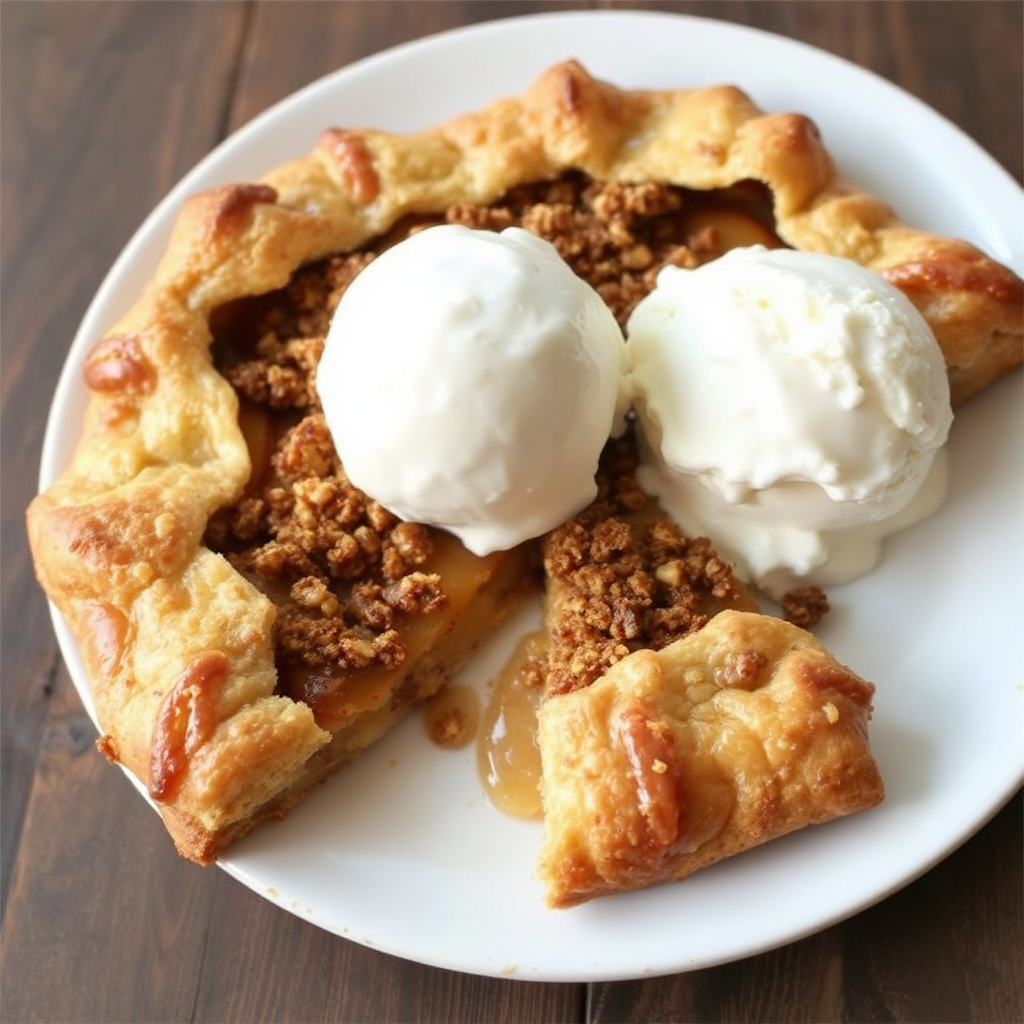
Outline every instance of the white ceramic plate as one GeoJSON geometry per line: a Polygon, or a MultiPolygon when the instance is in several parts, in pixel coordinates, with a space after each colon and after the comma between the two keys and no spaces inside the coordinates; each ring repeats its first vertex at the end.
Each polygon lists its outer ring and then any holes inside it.
{"type": "MultiPolygon", "coordinates": [[[[821,635],[840,657],[878,684],[872,743],[889,788],[885,805],[866,814],[796,834],[711,868],[681,884],[559,912],[545,911],[532,869],[541,827],[508,819],[486,805],[470,753],[443,752],[428,743],[418,718],[409,721],[280,824],[265,828],[235,848],[221,866],[263,896],[331,932],[412,960],[474,973],[551,980],[609,980],[707,967],[786,943],[855,913],[919,876],[979,828],[1009,798],[1024,776],[1024,657],[1020,640],[1022,440],[1020,377],[1003,382],[957,416],[952,442],[953,491],[939,516],[889,544],[883,566],[869,578],[830,594],[836,607],[821,635]]],[[[79,370],[86,349],[129,306],[154,267],[182,198],[195,189],[256,176],[309,148],[328,124],[414,130],[523,89],[548,65],[576,56],[598,75],[628,87],[678,87],[726,81],[740,84],[765,108],[810,113],[846,175],[889,199],[907,221],[967,239],[1021,270],[1022,192],[1007,174],[958,129],[890,83],[803,44],[724,23],[653,13],[568,12],[481,25],[406,45],[344,69],[289,98],[231,137],[182,181],[148,219],[107,276],[77,335],[56,395],[44,451],[41,482],[48,483],[69,460],[84,406],[79,370]]],[[[500,662],[521,620],[468,668],[464,678],[483,686],[500,662]]],[[[83,700],[90,705],[78,651],[58,617],[57,634],[83,700]]]]}

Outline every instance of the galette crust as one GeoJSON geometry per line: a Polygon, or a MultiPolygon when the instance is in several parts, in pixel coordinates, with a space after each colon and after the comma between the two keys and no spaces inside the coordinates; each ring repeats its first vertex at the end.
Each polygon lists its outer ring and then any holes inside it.
{"type": "Polygon", "coordinates": [[[721,612],[706,627],[657,652],[641,649],[614,665],[591,686],[549,698],[538,712],[545,828],[538,869],[549,905],[565,909],[590,899],[683,878],[722,859],[798,829],[873,807],[884,798],[883,783],[867,742],[873,687],[842,665],[810,634],[775,617],[732,610],[721,612]]]}
{"type": "Polygon", "coordinates": [[[312,158],[288,165],[265,179],[279,192],[281,203],[302,206],[314,194],[319,208],[345,227],[341,247],[353,247],[384,231],[404,214],[440,210],[457,201],[491,203],[515,184],[553,177],[572,167],[600,180],[641,182],[655,180],[696,189],[724,188],[745,180],[761,181],[772,191],[777,235],[794,248],[847,257],[889,278],[909,296],[931,325],[947,361],[954,403],[962,402],[1024,359],[1024,285],[1018,275],[964,241],[940,237],[903,224],[887,203],[841,178],[813,121],[797,113],[764,114],[738,87],[726,85],[679,91],[625,91],[591,77],[577,62],[569,61],[545,71],[521,98],[500,100],[481,110],[419,134],[398,137],[380,132],[330,129],[322,134],[312,158]]]}
{"type": "Polygon", "coordinates": [[[300,265],[361,246],[409,214],[440,211],[456,201],[491,203],[511,186],[578,168],[599,179],[661,179],[696,188],[714,188],[754,177],[772,190],[780,236],[797,247],[838,253],[890,275],[920,306],[940,338],[957,398],[964,399],[1021,359],[1021,281],[969,245],[917,232],[899,223],[886,205],[839,180],[812,122],[796,114],[764,115],[737,88],[725,87],[679,92],[625,92],[595,80],[573,61],[550,69],[520,99],[506,99],[422,133],[398,137],[375,131],[327,129],[310,155],[271,172],[264,181],[215,188],[186,200],[159,268],[133,308],[94,346],[83,367],[90,396],[83,432],[69,467],[27,510],[28,533],[38,577],[81,645],[107,753],[149,786],[182,854],[207,862],[259,817],[279,813],[297,799],[316,757],[325,758],[333,736],[304,705],[275,694],[271,603],[201,541],[211,513],[239,497],[251,470],[234,392],[212,365],[210,317],[224,303],[283,287],[300,265]]]}

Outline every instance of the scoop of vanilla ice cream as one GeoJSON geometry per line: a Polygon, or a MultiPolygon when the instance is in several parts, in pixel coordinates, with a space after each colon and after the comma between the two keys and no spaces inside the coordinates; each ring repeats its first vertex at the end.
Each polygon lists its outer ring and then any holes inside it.
{"type": "Polygon", "coordinates": [[[656,288],[637,306],[628,324],[630,383],[644,441],[639,480],[691,534],[709,536],[742,574],[775,598],[800,584],[834,585],[857,577],[877,564],[883,536],[931,514],[945,494],[944,444],[953,418],[943,356],[927,324],[903,293],[861,265],[837,257],[757,246],[733,251],[693,271],[667,267],[658,276],[656,288]]]}
{"type": "Polygon", "coordinates": [[[331,324],[315,380],[325,418],[350,481],[403,519],[436,525],[454,533],[477,555],[505,549],[556,526],[585,507],[596,495],[595,475],[599,454],[624,411],[625,343],[617,321],[595,291],[572,272],[551,244],[517,227],[495,232],[445,225],[424,229],[384,252],[358,274],[342,297],[331,324]]]}

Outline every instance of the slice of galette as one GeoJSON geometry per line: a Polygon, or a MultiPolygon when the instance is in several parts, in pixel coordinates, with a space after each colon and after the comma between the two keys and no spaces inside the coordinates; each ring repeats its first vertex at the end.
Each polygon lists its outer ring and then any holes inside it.
{"type": "Polygon", "coordinates": [[[699,869],[790,832],[874,807],[885,797],[883,783],[867,739],[874,687],[844,667],[806,631],[768,615],[726,610],[705,626],[657,651],[643,648],[618,661],[591,685],[549,697],[539,709],[539,742],[542,758],[545,831],[538,869],[549,905],[564,909],[591,899],[685,878],[699,869]]]}
{"type": "Polygon", "coordinates": [[[943,347],[956,399],[966,398],[1021,361],[1021,281],[971,246],[906,228],[883,202],[840,180],[812,122],[796,114],[766,115],[733,86],[676,92],[623,91],[592,78],[572,61],[550,69],[524,94],[413,135],[328,128],[311,154],[253,182],[211,190],[186,201],[157,272],[132,309],[94,346],[84,362],[89,407],[72,463],[28,508],[28,531],[38,578],[81,645],[106,753],[145,782],[182,855],[207,863],[257,824],[288,811],[310,788],[372,743],[409,708],[432,693],[532,585],[536,553],[531,546],[479,559],[446,534],[399,521],[349,483],[324,427],[313,383],[329,317],[348,283],[374,255],[424,224],[448,221],[483,227],[521,225],[552,240],[563,258],[598,290],[623,323],[665,264],[692,266],[738,244],[788,245],[850,257],[888,276],[920,306],[943,347]]]}
{"type": "Polygon", "coordinates": [[[544,538],[546,663],[537,734],[544,833],[537,869],[549,905],[562,910],[593,899],[683,878],[726,857],[792,831],[876,806],[885,793],[867,733],[874,687],[838,663],[809,633],[776,617],[759,614],[752,596],[706,538],[687,538],[636,485],[636,450],[628,434],[606,446],[598,473],[599,496],[592,506],[544,538]]]}

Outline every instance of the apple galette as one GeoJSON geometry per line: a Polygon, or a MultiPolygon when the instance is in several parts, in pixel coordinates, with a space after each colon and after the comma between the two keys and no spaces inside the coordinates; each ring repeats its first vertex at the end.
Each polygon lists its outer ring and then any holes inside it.
{"type": "Polygon", "coordinates": [[[444,531],[401,520],[351,484],[332,444],[314,386],[316,367],[333,310],[356,275],[387,247],[432,224],[524,228],[547,239],[624,323],[664,265],[693,267],[739,245],[786,246],[846,256],[888,277],[922,310],[943,349],[955,400],[966,399],[1021,361],[1021,280],[972,246],[905,227],[885,203],[840,179],[813,123],[798,114],[765,114],[734,86],[672,92],[621,91],[570,62],[549,69],[523,94],[411,136],[328,127],[310,154],[252,182],[213,189],[186,201],[155,276],[131,310],[87,353],[83,373],[91,399],[71,465],[29,506],[28,529],[39,580],[81,645],[106,754],[142,779],[183,856],[209,863],[255,825],[284,813],[319,782],[381,736],[402,714],[434,693],[522,596],[551,580],[552,688],[540,717],[543,743],[558,752],[545,776],[545,804],[556,824],[542,859],[556,905],[673,876],[794,827],[872,804],[882,792],[865,743],[870,691],[802,632],[752,613],[752,599],[705,542],[668,533],[642,498],[613,524],[583,520],[510,550],[478,558],[444,531]],[[606,603],[581,600],[598,547],[623,584],[606,603]],[[621,806],[621,835],[582,809],[594,770],[604,778],[593,799],[621,806]],[[712,600],[696,613],[688,566],[712,600]],[[659,639],[651,651],[636,623],[644,617],[659,639]],[[571,648],[584,626],[607,633],[571,648]],[[779,768],[771,751],[790,743],[779,768]]]}

